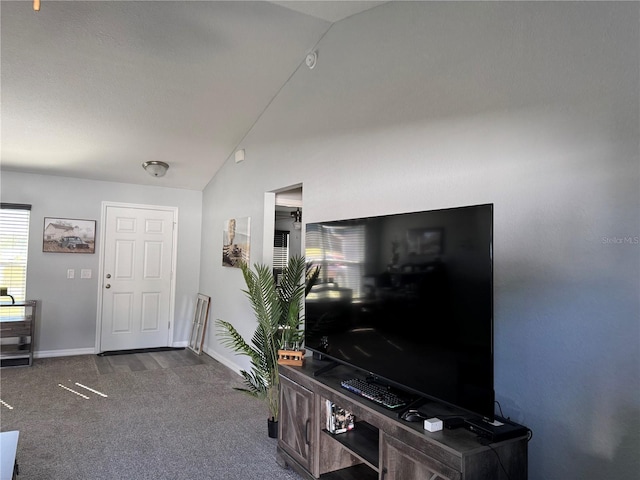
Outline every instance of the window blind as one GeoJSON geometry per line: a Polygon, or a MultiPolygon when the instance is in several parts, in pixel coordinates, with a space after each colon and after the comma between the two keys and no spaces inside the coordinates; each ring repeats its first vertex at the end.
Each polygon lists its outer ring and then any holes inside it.
{"type": "Polygon", "coordinates": [[[16,302],[26,301],[26,287],[28,246],[30,213],[31,205],[21,204],[0,203],[0,286],[7,288],[8,294],[13,296],[16,302]]]}
{"type": "Polygon", "coordinates": [[[276,230],[274,234],[273,268],[275,272],[281,272],[287,265],[289,257],[289,249],[288,245],[289,241],[289,231],[276,230]]]}

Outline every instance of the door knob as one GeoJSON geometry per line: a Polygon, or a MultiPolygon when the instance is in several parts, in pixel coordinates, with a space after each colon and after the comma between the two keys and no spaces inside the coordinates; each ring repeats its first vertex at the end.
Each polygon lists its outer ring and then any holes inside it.
{"type": "Polygon", "coordinates": [[[111,274],[107,274],[106,277],[107,279],[111,278],[111,274]]]}
{"type": "Polygon", "coordinates": [[[106,288],[108,289],[112,286],[110,284],[106,284],[105,287],[106,288]]]}

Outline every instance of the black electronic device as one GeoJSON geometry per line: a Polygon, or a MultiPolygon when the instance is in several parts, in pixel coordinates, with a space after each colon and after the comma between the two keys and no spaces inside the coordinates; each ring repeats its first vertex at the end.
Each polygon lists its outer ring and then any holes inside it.
{"type": "Polygon", "coordinates": [[[463,207],[306,224],[305,254],[307,261],[321,267],[319,280],[305,299],[305,346],[324,359],[354,367],[370,375],[376,380],[415,395],[439,401],[492,420],[494,415],[493,354],[493,204],[463,207]]]}
{"type": "Polygon", "coordinates": [[[481,418],[469,418],[465,420],[465,428],[471,431],[493,443],[527,435],[530,430],[526,427],[499,416],[495,416],[494,421],[491,422],[481,418]]]}
{"type": "Polygon", "coordinates": [[[413,409],[408,409],[399,417],[403,420],[404,420],[408,422],[418,422],[423,421],[427,419],[427,417],[425,416],[417,410],[413,409]]]}
{"type": "Polygon", "coordinates": [[[383,386],[375,382],[367,381],[355,378],[341,381],[341,386],[346,389],[364,398],[366,398],[379,404],[389,409],[394,410],[403,407],[408,403],[406,399],[394,392],[389,388],[383,386]]]}
{"type": "Polygon", "coordinates": [[[466,422],[464,418],[462,417],[452,417],[450,418],[445,418],[443,421],[444,427],[448,429],[455,429],[460,428],[466,426],[466,422]]]}

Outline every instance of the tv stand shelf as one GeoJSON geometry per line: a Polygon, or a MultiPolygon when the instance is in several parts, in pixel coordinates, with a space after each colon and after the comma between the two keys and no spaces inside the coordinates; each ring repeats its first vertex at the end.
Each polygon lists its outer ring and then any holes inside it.
{"type": "Polygon", "coordinates": [[[358,374],[354,369],[341,365],[316,377],[313,373],[326,364],[307,356],[303,367],[280,366],[281,386],[280,393],[281,405],[278,442],[278,459],[281,464],[290,466],[305,478],[327,480],[490,480],[527,480],[527,437],[523,436],[489,445],[470,431],[459,429],[431,433],[424,430],[421,422],[411,423],[398,419],[397,413],[353,394],[340,386],[340,381],[358,374]],[[334,435],[325,430],[327,400],[353,413],[356,421],[354,430],[334,435]]]}
{"type": "Polygon", "coordinates": [[[376,471],[378,471],[379,459],[379,430],[365,421],[356,422],[355,430],[335,435],[326,430],[322,432],[343,445],[348,451],[368,465],[376,471]]]}

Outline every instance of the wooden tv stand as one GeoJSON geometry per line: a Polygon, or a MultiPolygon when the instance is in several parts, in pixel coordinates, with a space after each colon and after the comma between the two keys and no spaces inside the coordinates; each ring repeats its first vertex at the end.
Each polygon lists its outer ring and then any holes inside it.
{"type": "Polygon", "coordinates": [[[316,377],[312,374],[327,363],[306,356],[304,367],[280,366],[281,380],[279,430],[277,451],[279,464],[289,466],[307,479],[342,480],[527,480],[527,435],[493,444],[462,428],[431,433],[423,429],[422,422],[410,423],[399,419],[396,413],[351,393],[340,386],[340,381],[349,378],[362,377],[357,371],[341,365],[316,377]],[[356,421],[356,427],[350,432],[334,435],[326,431],[326,400],[354,413],[356,421]]]}

